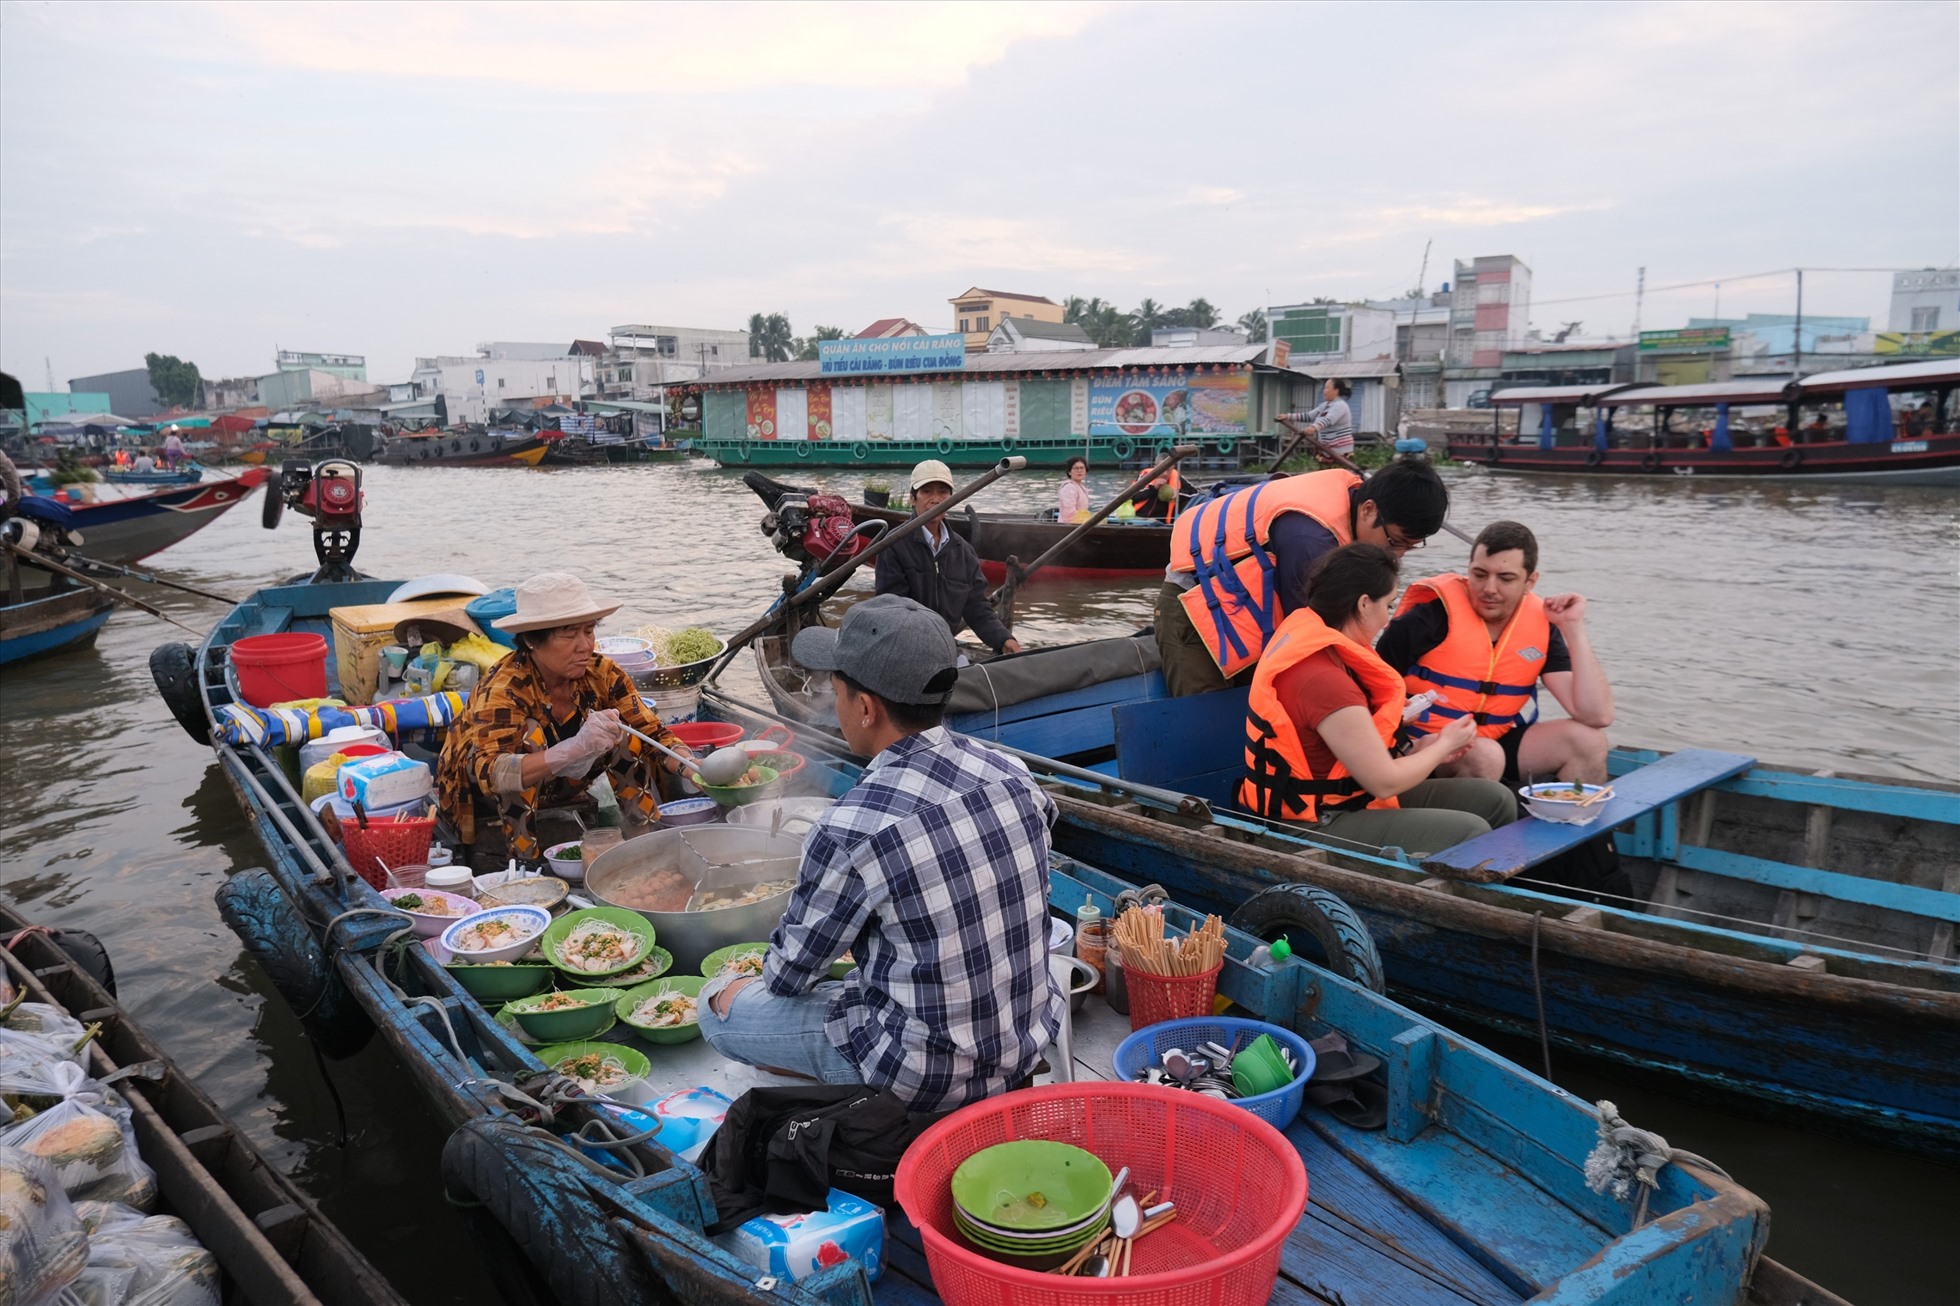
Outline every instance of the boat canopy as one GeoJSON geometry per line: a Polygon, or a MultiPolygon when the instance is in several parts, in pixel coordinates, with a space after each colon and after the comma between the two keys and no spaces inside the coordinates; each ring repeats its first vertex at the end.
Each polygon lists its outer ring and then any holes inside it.
{"type": "Polygon", "coordinates": [[[1599,401],[1602,407],[1654,406],[1663,407],[1704,406],[1722,404],[1782,404],[1787,402],[1790,383],[1775,377],[1724,382],[1686,385],[1644,385],[1623,389],[1599,401]]]}
{"type": "Polygon", "coordinates": [[[1819,373],[1805,378],[1798,384],[1799,394],[1805,398],[1843,393],[1852,390],[1880,387],[1888,389],[1920,389],[1960,384],[1960,359],[1934,359],[1917,362],[1819,373]]]}
{"type": "Polygon", "coordinates": [[[1550,404],[1584,406],[1596,406],[1604,397],[1629,388],[1628,383],[1607,383],[1607,384],[1513,387],[1492,393],[1489,402],[1492,407],[1521,407],[1526,404],[1550,404]]]}

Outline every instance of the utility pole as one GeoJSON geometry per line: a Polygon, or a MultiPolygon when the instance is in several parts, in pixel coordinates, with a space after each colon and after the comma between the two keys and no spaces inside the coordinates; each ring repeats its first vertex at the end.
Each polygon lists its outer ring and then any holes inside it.
{"type": "Polygon", "coordinates": [[[1803,274],[1802,268],[1796,268],[1795,272],[1796,278],[1796,300],[1795,329],[1793,335],[1793,377],[1801,378],[1801,368],[1802,342],[1801,336],[1802,328],[1803,274]]]}
{"type": "Polygon", "coordinates": [[[1637,346],[1641,329],[1644,292],[1645,269],[1643,265],[1638,270],[1637,276],[1636,301],[1633,325],[1633,335],[1637,346]]]}

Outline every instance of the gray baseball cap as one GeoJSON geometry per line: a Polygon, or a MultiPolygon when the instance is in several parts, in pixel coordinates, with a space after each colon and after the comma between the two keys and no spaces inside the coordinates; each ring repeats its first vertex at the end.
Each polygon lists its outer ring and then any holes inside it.
{"type": "Polygon", "coordinates": [[[915,706],[941,703],[953,685],[958,652],[946,620],[908,597],[886,594],[860,601],[848,611],[837,629],[810,627],[798,632],[791,647],[795,661],[814,670],[840,672],[886,701],[915,706]]]}

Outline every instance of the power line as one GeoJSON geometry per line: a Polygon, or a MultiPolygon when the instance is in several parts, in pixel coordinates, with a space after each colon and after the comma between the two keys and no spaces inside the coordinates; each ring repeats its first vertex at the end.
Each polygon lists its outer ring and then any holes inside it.
{"type": "MultiPolygon", "coordinates": [[[[1892,267],[1850,268],[1838,267],[1813,267],[1807,265],[1800,269],[1793,267],[1773,270],[1740,276],[1728,276],[1655,287],[1647,287],[1645,293],[1652,294],[1710,287],[1726,283],[1736,284],[1794,274],[1799,271],[1810,273],[1891,273],[1907,269],[1892,267]]],[[[1621,291],[1552,299],[1532,298],[1532,307],[1634,297],[1638,291],[1621,291]]],[[[1937,270],[1949,270],[1956,265],[1952,262],[1937,270]]]]}

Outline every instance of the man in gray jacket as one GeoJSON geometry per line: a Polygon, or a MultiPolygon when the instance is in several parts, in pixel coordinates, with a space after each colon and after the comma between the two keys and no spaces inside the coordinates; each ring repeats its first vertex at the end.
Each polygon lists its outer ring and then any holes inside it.
{"type": "MultiPolygon", "coordinates": [[[[876,594],[905,596],[941,615],[954,635],[966,627],[997,653],[1016,653],[1022,650],[988,599],[986,584],[974,546],[951,531],[943,517],[882,552],[876,559],[876,594]]],[[[912,508],[915,516],[931,510],[952,495],[952,473],[944,462],[934,459],[918,463],[911,475],[912,508]]]]}

